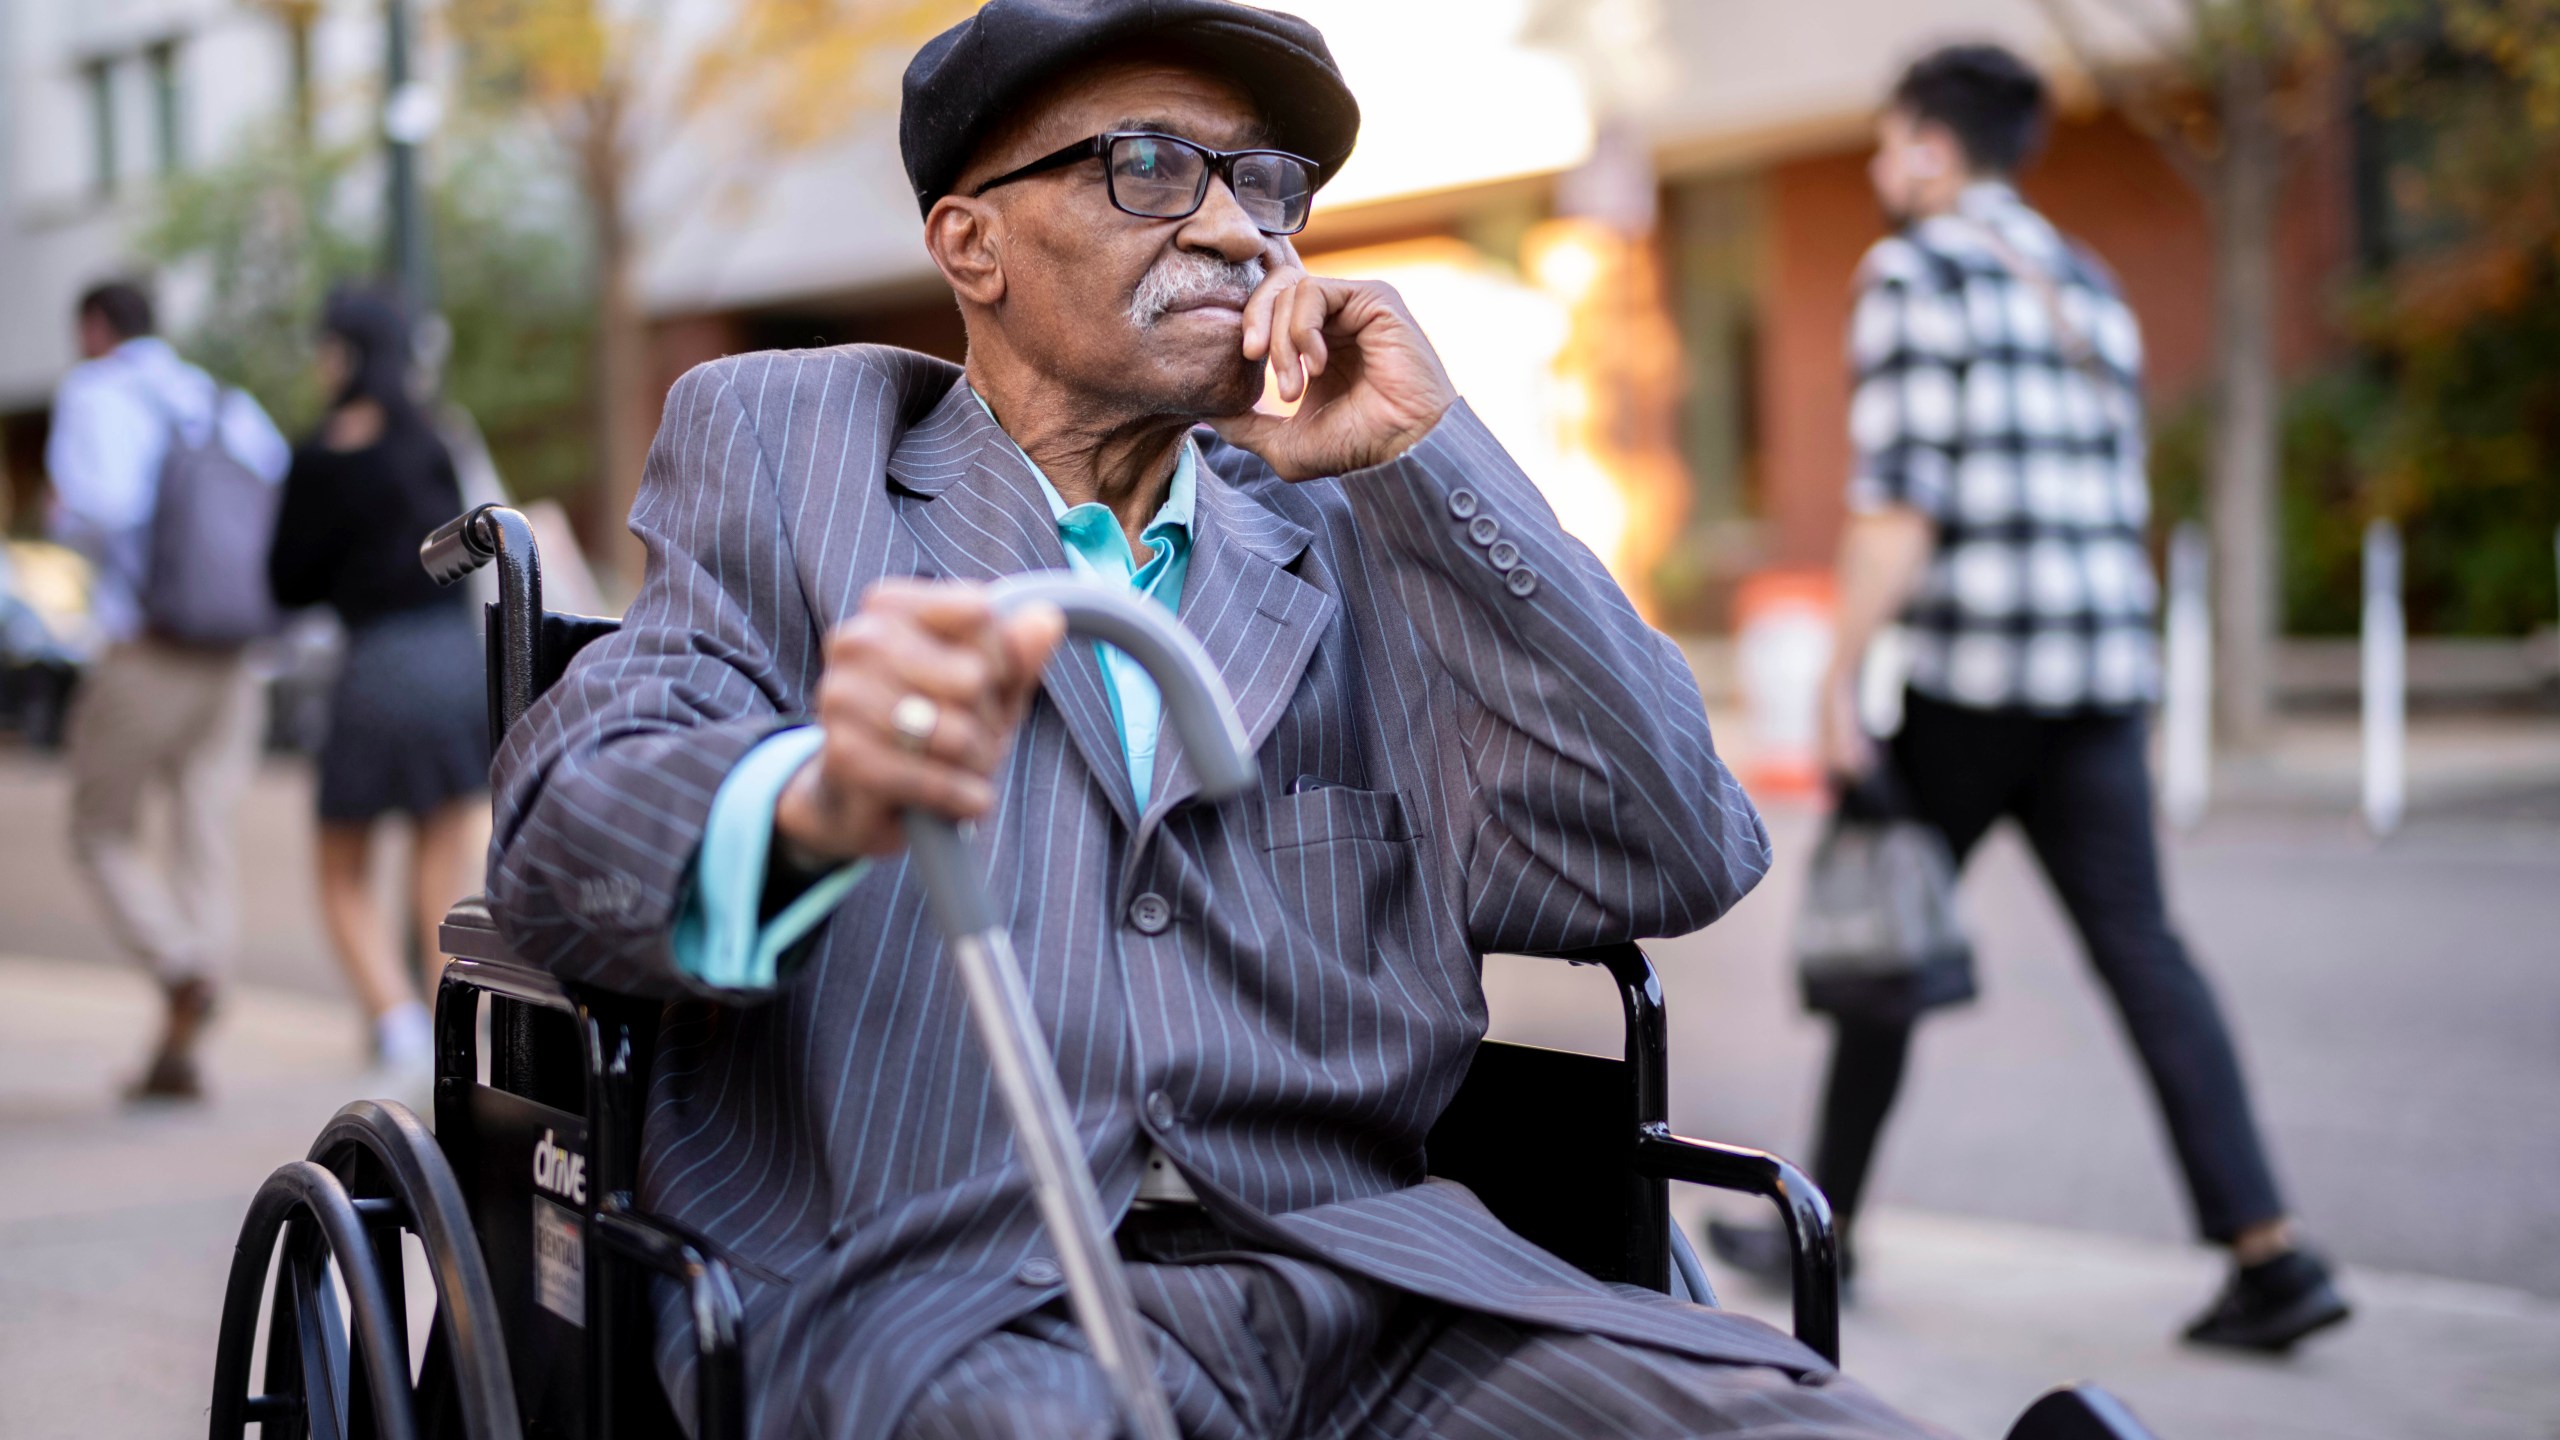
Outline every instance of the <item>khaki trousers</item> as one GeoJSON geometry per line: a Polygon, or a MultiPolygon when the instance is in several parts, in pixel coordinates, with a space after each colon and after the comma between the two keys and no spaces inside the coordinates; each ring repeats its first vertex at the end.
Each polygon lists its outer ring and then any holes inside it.
{"type": "Polygon", "coordinates": [[[238,654],[183,650],[147,640],[115,645],[81,683],[66,723],[67,758],[73,781],[71,837],[74,854],[98,893],[116,938],[165,983],[216,975],[226,966],[236,939],[238,898],[236,815],[239,799],[254,768],[260,732],[260,693],[254,673],[238,654]],[[157,792],[166,797],[170,849],[164,864],[143,843],[141,820],[145,796],[157,792]]]}

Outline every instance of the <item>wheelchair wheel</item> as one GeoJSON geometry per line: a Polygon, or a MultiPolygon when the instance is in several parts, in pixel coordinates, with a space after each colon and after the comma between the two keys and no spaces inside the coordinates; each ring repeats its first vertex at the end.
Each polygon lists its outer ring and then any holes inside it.
{"type": "Polygon", "coordinates": [[[218,1338],[210,1433],[214,1440],[234,1440],[255,1420],[264,1437],[401,1440],[517,1440],[522,1433],[494,1297],[459,1184],[432,1137],[406,1106],[361,1100],[339,1111],[303,1159],[274,1171],[253,1200],[234,1256],[218,1338]],[[411,1373],[402,1233],[418,1237],[436,1287],[435,1319],[416,1376],[411,1373]],[[266,1325],[267,1354],[260,1383],[249,1383],[262,1295],[271,1266],[275,1272],[266,1325]]]}

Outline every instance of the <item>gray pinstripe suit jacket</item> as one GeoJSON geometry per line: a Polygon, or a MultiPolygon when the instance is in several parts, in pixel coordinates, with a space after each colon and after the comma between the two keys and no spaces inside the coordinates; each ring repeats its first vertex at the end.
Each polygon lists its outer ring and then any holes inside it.
{"type": "MultiPolygon", "coordinates": [[[[1071,645],[1055,662],[1002,771],[1000,809],[978,831],[1108,1207],[1130,1202],[1151,1134],[1217,1212],[1260,1242],[1476,1311],[1810,1373],[1823,1362],[1764,1325],[1605,1288],[1507,1232],[1462,1187],[1424,1180],[1423,1138],[1461,1079],[1486,1022],[1478,957],[1689,931],[1718,917],[1766,868],[1766,831],[1715,754],[1695,681],[1464,404],[1412,453],[1366,473],[1294,485],[1205,433],[1192,560],[1179,614],[1223,669],[1262,762],[1256,789],[1208,807],[1168,731],[1145,813],[1137,812],[1094,651],[1071,645]],[[1172,924],[1152,934],[1132,918],[1141,894],[1168,900],[1172,924]],[[1482,536],[1496,526],[1520,563],[1497,571],[1482,536]]],[[[896,863],[875,866],[773,994],[707,993],[676,970],[666,937],[718,783],[748,748],[807,709],[826,631],[883,576],[987,577],[1066,564],[1030,467],[944,363],[892,349],[747,354],[694,369],[673,388],[630,523],[648,547],[648,577],[620,632],[589,648],[508,738],[501,756],[492,907],[519,952],[576,981],[685,1001],[670,1013],[645,1136],[643,1199],[747,1261],[758,1434],[873,1437],[887,1433],[920,1382],[961,1348],[1057,1293],[1025,1176],[919,894],[896,863]]]]}

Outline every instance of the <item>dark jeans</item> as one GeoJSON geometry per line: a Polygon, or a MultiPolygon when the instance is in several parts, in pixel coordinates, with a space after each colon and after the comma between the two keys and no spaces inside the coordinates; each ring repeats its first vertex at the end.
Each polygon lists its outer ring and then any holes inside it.
{"type": "MultiPolygon", "coordinates": [[[[2211,989],[2169,923],[2161,883],[2145,748],[2145,719],[2138,713],[2050,717],[1958,707],[1912,693],[1890,753],[1920,816],[1941,830],[1959,867],[1994,821],[2014,815],[2068,912],[2146,1070],[2186,1181],[2198,1230],[2217,1242],[2284,1213],[2230,1036],[2211,989]]],[[[1837,1031],[1815,1156],[1815,1177],[1844,1221],[1857,1211],[1880,1131],[1903,1079],[1912,1026],[1841,1021],[1837,1031]]]]}

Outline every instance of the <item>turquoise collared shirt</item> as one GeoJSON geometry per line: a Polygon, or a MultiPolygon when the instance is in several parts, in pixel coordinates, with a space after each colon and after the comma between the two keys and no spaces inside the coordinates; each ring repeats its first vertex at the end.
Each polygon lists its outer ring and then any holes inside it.
{"type": "MultiPolygon", "coordinates": [[[[1138,564],[1115,514],[1096,501],[1069,507],[1036,465],[1032,468],[1055,519],[1071,570],[1083,577],[1124,587],[1177,613],[1187,574],[1196,491],[1197,449],[1187,437],[1180,447],[1167,498],[1141,535],[1152,551],[1144,565],[1138,564]]],[[[1097,642],[1096,646],[1139,813],[1148,805],[1162,716],[1161,692],[1142,668],[1122,650],[1097,642]]]]}
{"type": "MultiPolygon", "coordinates": [[[[822,744],[819,729],[805,725],[782,730],[759,743],[732,769],[715,795],[688,894],[678,916],[671,943],[678,967],[707,984],[735,988],[768,988],[776,982],[781,963],[833,911],[867,868],[867,861],[841,867],[810,887],[768,922],[760,922],[776,807],[790,780],[822,744]]],[[[1030,466],[1051,509],[1070,568],[1082,577],[1122,586],[1177,613],[1188,567],[1199,461],[1195,444],[1184,438],[1166,500],[1141,534],[1150,556],[1139,564],[1113,512],[1095,501],[1070,507],[1035,463],[1030,466]]],[[[1142,813],[1149,800],[1162,715],[1161,692],[1140,666],[1117,648],[1096,644],[1136,803],[1142,813]]]]}

